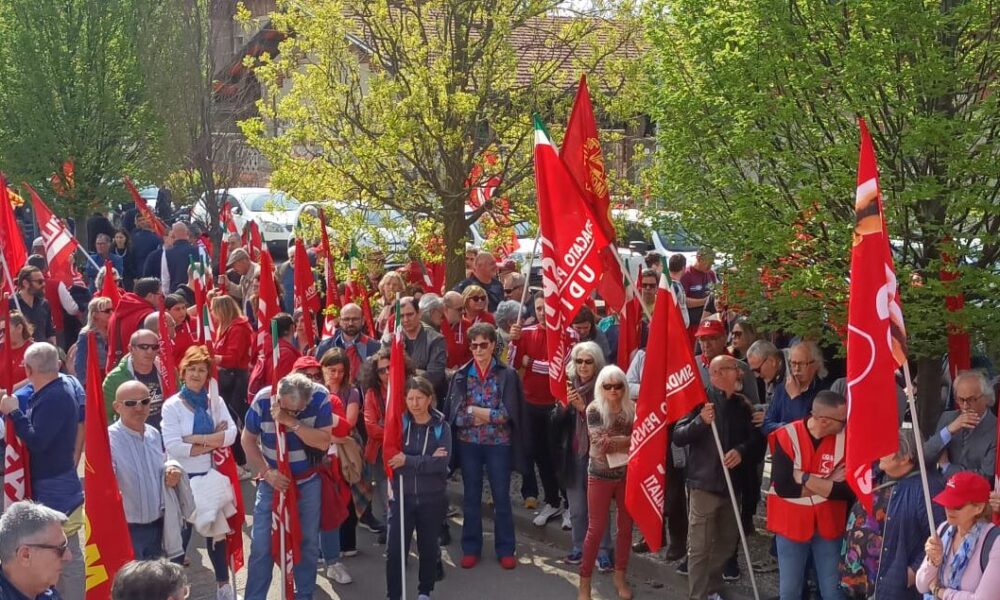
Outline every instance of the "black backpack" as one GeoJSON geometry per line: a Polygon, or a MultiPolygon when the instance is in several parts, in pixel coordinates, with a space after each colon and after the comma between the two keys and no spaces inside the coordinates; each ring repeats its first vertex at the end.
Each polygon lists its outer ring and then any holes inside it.
{"type": "Polygon", "coordinates": [[[1000,536],[1000,526],[993,525],[987,533],[984,542],[980,556],[980,563],[981,571],[985,572],[989,561],[989,556],[993,546],[998,536],[1000,536]]]}

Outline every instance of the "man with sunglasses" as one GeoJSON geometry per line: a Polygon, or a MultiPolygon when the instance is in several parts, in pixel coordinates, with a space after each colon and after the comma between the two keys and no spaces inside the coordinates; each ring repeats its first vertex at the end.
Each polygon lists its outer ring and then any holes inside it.
{"type": "Polygon", "coordinates": [[[114,420],[115,414],[113,403],[120,386],[129,381],[139,381],[149,389],[152,402],[149,408],[147,422],[159,430],[162,406],[164,401],[163,394],[162,376],[155,361],[160,349],[160,339],[156,332],[145,329],[141,329],[132,334],[128,347],[129,351],[107,375],[103,384],[103,389],[109,422],[114,420]]]}
{"type": "Polygon", "coordinates": [[[60,578],[63,568],[71,559],[67,540],[62,528],[67,519],[65,514],[31,501],[21,501],[12,504],[0,517],[0,598],[15,600],[59,600],[60,596],[54,589],[60,578]]]}
{"type": "Polygon", "coordinates": [[[820,391],[813,400],[811,414],[806,418],[788,423],[775,431],[772,456],[771,485],[767,499],[767,527],[776,537],[781,598],[801,598],[805,583],[807,560],[812,557],[822,598],[844,598],[839,588],[840,577],[838,568],[848,509],[854,498],[845,480],[845,427],[847,416],[847,405],[844,397],[832,391],[820,391]]]}
{"type": "Polygon", "coordinates": [[[46,284],[46,278],[38,267],[29,265],[21,268],[17,275],[16,283],[18,287],[17,298],[10,298],[9,305],[11,310],[20,310],[33,326],[33,337],[36,342],[46,342],[56,345],[56,330],[53,320],[51,306],[44,296],[46,284]]]}
{"type": "MultiPolygon", "coordinates": [[[[164,486],[174,489],[181,481],[183,472],[176,462],[167,463],[160,432],[146,422],[150,412],[152,396],[149,388],[139,381],[126,381],[118,389],[112,406],[120,418],[108,427],[111,457],[122,500],[135,558],[139,560],[150,560],[164,556],[164,486]]],[[[175,528],[174,538],[181,539],[180,521],[170,520],[175,528]]]]}
{"type": "Polygon", "coordinates": [[[997,433],[997,417],[988,409],[994,402],[993,388],[981,371],[962,371],[956,376],[953,387],[956,410],[945,411],[940,417],[934,434],[924,444],[924,453],[928,464],[936,464],[946,479],[960,471],[972,471],[990,480],[994,477],[997,433]]]}

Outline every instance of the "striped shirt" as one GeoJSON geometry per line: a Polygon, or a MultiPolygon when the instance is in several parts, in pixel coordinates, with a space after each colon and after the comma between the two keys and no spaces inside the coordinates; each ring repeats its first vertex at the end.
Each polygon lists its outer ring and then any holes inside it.
{"type": "MultiPolygon", "coordinates": [[[[257,393],[246,416],[245,429],[252,434],[259,436],[262,452],[269,466],[273,468],[277,467],[276,434],[276,425],[271,414],[271,406],[270,387],[266,387],[257,393]]],[[[312,428],[330,428],[332,424],[332,412],[329,392],[322,385],[314,384],[314,391],[308,404],[298,415],[298,421],[304,426],[312,428]]],[[[293,476],[301,475],[314,465],[314,461],[310,461],[305,445],[296,433],[287,430],[286,436],[290,465],[293,476]]],[[[320,460],[327,452],[310,449],[320,460]]]]}

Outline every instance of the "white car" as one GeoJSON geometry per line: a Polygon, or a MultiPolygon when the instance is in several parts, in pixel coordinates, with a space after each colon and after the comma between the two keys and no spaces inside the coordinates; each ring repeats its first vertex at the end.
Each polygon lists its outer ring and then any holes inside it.
{"type": "MultiPolygon", "coordinates": [[[[264,242],[271,254],[280,257],[287,256],[287,248],[300,205],[298,201],[283,192],[266,188],[231,188],[215,190],[220,206],[227,201],[232,208],[233,218],[238,230],[242,232],[249,221],[256,222],[264,242]]],[[[207,225],[208,220],[204,197],[196,203],[191,212],[192,219],[207,225]]]]}
{"type": "Polygon", "coordinates": [[[387,266],[397,266],[406,262],[408,243],[414,232],[412,224],[394,209],[378,209],[337,201],[327,201],[319,203],[310,202],[301,204],[296,210],[292,221],[293,227],[299,225],[304,213],[315,219],[319,219],[319,207],[325,208],[328,226],[327,231],[332,243],[336,243],[338,232],[332,225],[339,219],[350,219],[358,217],[365,224],[355,231],[356,236],[354,240],[361,252],[377,248],[385,252],[387,266]]]}
{"type": "Polygon", "coordinates": [[[616,223],[624,223],[623,231],[619,231],[620,244],[631,248],[636,241],[644,245],[642,252],[653,251],[667,258],[678,253],[684,255],[688,265],[693,265],[696,259],[698,247],[689,237],[686,231],[679,227],[672,229],[658,229],[653,226],[652,219],[642,215],[637,209],[612,209],[612,215],[616,223]]]}

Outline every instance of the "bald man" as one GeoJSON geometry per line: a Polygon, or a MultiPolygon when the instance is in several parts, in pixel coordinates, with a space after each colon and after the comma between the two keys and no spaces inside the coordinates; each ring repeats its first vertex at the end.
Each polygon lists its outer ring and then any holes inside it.
{"type": "Polygon", "coordinates": [[[190,242],[190,231],[186,223],[176,221],[171,228],[171,236],[174,240],[173,246],[165,250],[166,256],[166,264],[169,275],[169,292],[174,292],[178,286],[188,283],[188,268],[191,260],[199,261],[201,256],[198,248],[190,242]]]}

